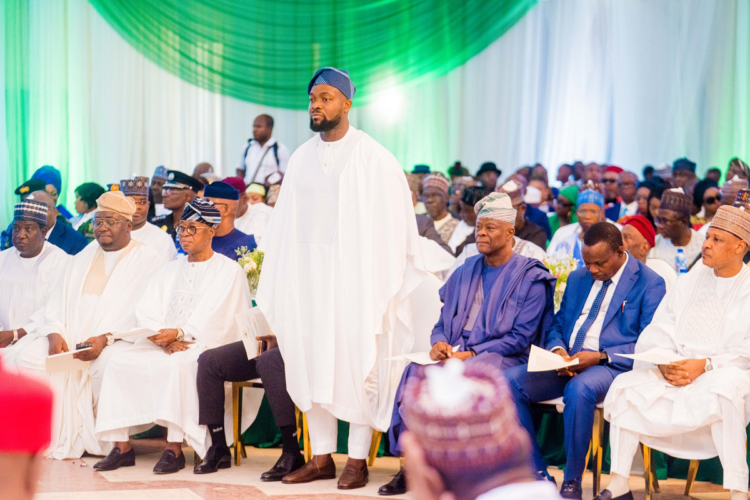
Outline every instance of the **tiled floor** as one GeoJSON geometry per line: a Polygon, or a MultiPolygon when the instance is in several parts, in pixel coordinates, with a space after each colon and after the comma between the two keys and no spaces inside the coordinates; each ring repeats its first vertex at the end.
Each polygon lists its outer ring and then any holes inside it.
{"type": "MultiPolygon", "coordinates": [[[[99,458],[95,457],[63,461],[47,460],[36,500],[223,500],[238,499],[257,500],[264,499],[311,500],[364,500],[377,497],[377,488],[389,480],[399,467],[397,459],[390,457],[379,458],[370,470],[370,484],[365,488],[349,492],[336,490],[336,480],[322,481],[301,485],[284,485],[280,483],[264,483],[259,480],[259,474],[273,466],[281,450],[248,448],[248,459],[244,459],[241,466],[207,475],[193,475],[192,451],[186,447],[187,467],[173,476],[154,475],[151,470],[161,454],[163,443],[156,440],[136,441],[137,466],[106,473],[95,473],[91,467],[99,458]]],[[[719,486],[696,482],[691,498],[703,500],[728,500],[730,495],[719,486]]],[[[652,496],[655,500],[687,500],[683,495],[684,481],[670,480],[661,482],[662,494],[652,496]]],[[[645,498],[642,478],[635,477],[630,480],[637,500],[645,498]]],[[[591,500],[591,475],[587,474],[584,483],[584,500],[591,500]]],[[[339,471],[343,470],[346,457],[336,455],[335,459],[339,471]]],[[[551,470],[558,482],[562,480],[562,472],[551,470]]],[[[602,481],[606,485],[609,479],[605,476],[602,481]]],[[[412,498],[407,496],[390,498],[412,498]]]]}

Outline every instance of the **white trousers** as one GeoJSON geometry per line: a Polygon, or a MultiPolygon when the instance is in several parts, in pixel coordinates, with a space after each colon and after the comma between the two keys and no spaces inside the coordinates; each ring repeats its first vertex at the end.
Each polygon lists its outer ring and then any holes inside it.
{"type": "MultiPolygon", "coordinates": [[[[114,443],[119,442],[127,442],[130,438],[132,428],[125,427],[125,428],[114,429],[98,433],[99,438],[102,441],[114,443]]],[[[184,431],[178,426],[170,422],[167,422],[167,442],[172,443],[182,443],[185,439],[184,431]]],[[[146,426],[145,429],[146,430],[151,426],[146,426]]]]}
{"type": "MultiPolygon", "coordinates": [[[[710,425],[711,435],[711,440],[718,453],[724,471],[723,482],[724,489],[735,491],[747,491],[749,474],[746,459],[746,430],[744,420],[732,403],[721,396],[719,400],[721,407],[722,419],[710,425]]],[[[629,477],[633,460],[643,436],[640,434],[611,424],[610,428],[611,458],[611,472],[625,477],[629,477]]]]}
{"type": "MultiPolygon", "coordinates": [[[[330,412],[322,408],[320,404],[313,403],[312,408],[306,414],[309,430],[312,455],[322,455],[335,453],[337,449],[338,421],[330,412]]],[[[353,459],[366,459],[369,454],[373,430],[370,426],[366,425],[350,423],[348,442],[348,456],[353,459]]]]}

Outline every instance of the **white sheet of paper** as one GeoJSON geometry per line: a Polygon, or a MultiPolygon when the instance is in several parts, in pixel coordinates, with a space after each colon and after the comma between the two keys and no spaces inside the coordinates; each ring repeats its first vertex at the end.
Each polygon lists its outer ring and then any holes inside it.
{"type": "MultiPolygon", "coordinates": [[[[406,361],[417,364],[422,365],[430,365],[439,363],[439,361],[434,361],[430,356],[430,352],[419,352],[417,353],[411,353],[398,356],[391,357],[386,359],[392,361],[406,361]]],[[[453,347],[452,352],[456,353],[461,346],[457,345],[453,347]]]]}
{"type": "Polygon", "coordinates": [[[258,356],[258,342],[255,338],[272,335],[271,328],[259,307],[254,307],[241,313],[236,314],[235,317],[249,361],[258,356]]]}
{"type": "Polygon", "coordinates": [[[529,357],[528,366],[528,372],[537,372],[558,370],[560,369],[579,364],[579,360],[577,359],[567,362],[559,355],[532,345],[529,357]]]}
{"type": "Polygon", "coordinates": [[[635,360],[659,365],[662,364],[668,364],[685,359],[685,358],[671,351],[660,348],[654,348],[644,352],[635,354],[614,354],[618,356],[635,360]]]}
{"type": "Polygon", "coordinates": [[[74,354],[92,349],[89,347],[75,351],[71,351],[54,355],[47,356],[45,366],[47,372],[51,373],[56,372],[75,371],[85,369],[90,363],[90,361],[83,361],[72,358],[74,354]]]}
{"type": "MultiPolygon", "coordinates": [[[[112,334],[113,338],[120,340],[127,338],[138,336],[138,338],[146,338],[158,334],[158,332],[145,328],[138,329],[134,329],[128,332],[114,333],[112,334]]],[[[133,341],[136,339],[135,338],[129,339],[133,341]]]]}

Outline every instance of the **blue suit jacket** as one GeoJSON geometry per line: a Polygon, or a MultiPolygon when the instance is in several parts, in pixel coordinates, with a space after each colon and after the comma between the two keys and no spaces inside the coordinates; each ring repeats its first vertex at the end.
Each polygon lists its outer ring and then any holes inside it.
{"type": "Polygon", "coordinates": [[[547,241],[551,240],[552,236],[551,228],[549,224],[547,214],[541,210],[532,206],[527,205],[526,214],[526,219],[530,220],[539,226],[544,229],[547,236],[547,241]]]}
{"type": "Polygon", "coordinates": [[[610,207],[605,210],[605,217],[610,220],[615,222],[619,219],[620,213],[621,203],[619,202],[614,204],[610,207]]]}
{"type": "Polygon", "coordinates": [[[89,243],[86,237],[74,229],[70,225],[57,221],[48,239],[48,242],[60,248],[68,254],[71,255],[75,255],[85,248],[89,243]]]}
{"type": "MultiPolygon", "coordinates": [[[[664,280],[644,264],[630,256],[618,283],[606,313],[599,340],[600,350],[604,350],[609,358],[608,366],[617,370],[624,371],[632,368],[632,360],[614,354],[632,354],[639,335],[650,322],[666,291],[664,280]]],[[[585,268],[574,271],[569,275],[560,310],[556,314],[546,338],[545,348],[549,350],[558,346],[568,351],[570,339],[576,322],[580,316],[594,281],[592,274],[585,268]]]]}

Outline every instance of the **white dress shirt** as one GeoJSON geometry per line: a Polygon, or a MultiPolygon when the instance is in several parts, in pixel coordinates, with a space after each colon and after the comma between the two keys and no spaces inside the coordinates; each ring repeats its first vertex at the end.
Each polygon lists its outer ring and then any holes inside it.
{"type": "MultiPolygon", "coordinates": [[[[626,252],[626,261],[612,278],[612,283],[608,287],[597,316],[587,333],[583,346],[583,350],[599,351],[599,340],[603,326],[605,316],[622,274],[630,258],[626,252]]],[[[573,347],[575,340],[580,329],[586,320],[596,298],[603,285],[602,281],[595,280],[589,293],[581,313],[575,324],[569,343],[569,348],[573,347]]]]}
{"type": "Polygon", "coordinates": [[[245,156],[241,158],[238,168],[245,170],[245,179],[246,184],[256,183],[263,184],[267,176],[277,171],[285,173],[290,156],[288,148],[279,142],[278,145],[278,166],[272,148],[278,141],[272,136],[262,147],[256,139],[252,141],[248,149],[247,144],[243,145],[242,154],[247,147],[247,152],[245,156]]]}

